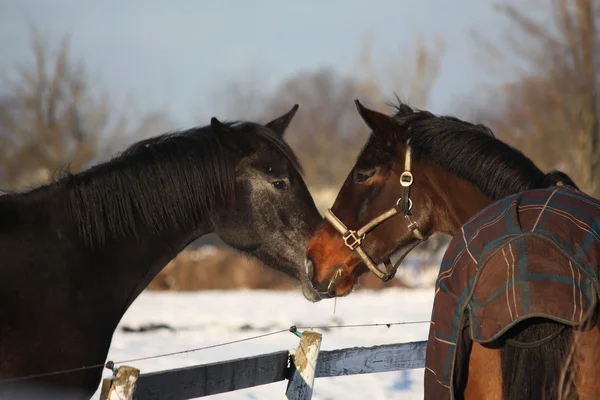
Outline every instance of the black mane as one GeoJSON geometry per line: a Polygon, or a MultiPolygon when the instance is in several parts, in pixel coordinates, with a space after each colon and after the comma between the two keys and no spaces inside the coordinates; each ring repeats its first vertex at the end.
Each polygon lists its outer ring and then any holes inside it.
{"type": "Polygon", "coordinates": [[[300,172],[301,167],[289,146],[273,132],[257,124],[249,122],[228,122],[231,135],[215,133],[210,126],[165,134],[135,143],[115,158],[78,174],[67,174],[55,184],[66,188],[67,199],[64,205],[72,223],[76,224],[83,240],[90,246],[102,246],[109,235],[116,238],[136,234],[138,224],[146,225],[154,234],[159,234],[170,228],[189,229],[210,215],[215,206],[231,201],[234,195],[235,167],[238,157],[251,146],[258,142],[265,143],[283,156],[300,172]],[[194,214],[189,210],[198,210],[194,214]]]}
{"type": "Polygon", "coordinates": [[[551,186],[553,177],[547,177],[531,160],[518,150],[495,138],[491,130],[483,125],[470,123],[451,116],[437,116],[427,111],[417,110],[399,101],[394,118],[402,126],[398,131],[397,141],[405,142],[409,139],[414,156],[428,160],[472,183],[491,199],[496,200],[521,191],[551,186]]]}

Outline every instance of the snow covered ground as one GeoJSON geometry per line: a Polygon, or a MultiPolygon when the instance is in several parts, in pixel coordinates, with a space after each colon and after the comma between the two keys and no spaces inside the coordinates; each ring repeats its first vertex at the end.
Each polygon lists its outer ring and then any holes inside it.
{"type": "MultiPolygon", "coordinates": [[[[358,291],[345,298],[338,299],[335,312],[333,299],[314,304],[308,302],[297,292],[249,291],[208,291],[196,293],[144,292],[134,303],[123,318],[114,336],[107,359],[117,361],[201,347],[258,335],[287,328],[292,325],[303,326],[381,323],[412,321],[429,321],[433,298],[433,287],[409,290],[393,288],[378,292],[358,291]],[[151,323],[171,325],[176,331],[162,330],[141,333],[125,333],[123,327],[137,328],[151,323]]],[[[422,399],[423,368],[417,370],[316,379],[314,400],[353,399],[422,399]]],[[[247,342],[157,359],[128,363],[144,372],[148,372],[195,365],[296,348],[299,340],[289,332],[285,332],[247,342]]],[[[322,350],[350,347],[425,340],[429,329],[428,323],[385,327],[346,328],[319,330],[323,335],[322,350]]],[[[207,397],[216,400],[265,399],[282,399],[288,381],[278,383],[207,397]]],[[[99,391],[93,398],[98,399],[99,391]]]]}

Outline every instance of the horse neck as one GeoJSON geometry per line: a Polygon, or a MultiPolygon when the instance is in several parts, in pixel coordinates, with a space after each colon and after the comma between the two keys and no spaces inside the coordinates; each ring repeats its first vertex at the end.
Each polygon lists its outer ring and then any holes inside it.
{"type": "Polygon", "coordinates": [[[114,255],[112,266],[108,268],[111,272],[115,282],[115,286],[119,288],[114,296],[119,297],[127,292],[127,297],[120,300],[125,302],[126,310],[167,264],[192,242],[200,237],[213,232],[209,223],[202,222],[192,229],[188,230],[174,229],[165,232],[158,235],[145,231],[135,238],[113,242],[106,251],[114,255]]]}
{"type": "MultiPolygon", "coordinates": [[[[68,264],[75,269],[88,269],[93,272],[93,277],[105,282],[110,282],[109,287],[99,288],[105,291],[103,295],[111,297],[106,300],[119,307],[123,307],[123,313],[164,267],[181,251],[192,242],[200,237],[213,231],[210,214],[200,218],[190,218],[200,213],[205,214],[195,207],[195,202],[160,205],[167,210],[176,208],[179,214],[189,215],[190,219],[186,221],[177,220],[171,213],[164,214],[165,223],[159,228],[146,224],[147,218],[142,218],[140,210],[132,209],[136,220],[125,233],[117,235],[109,229],[104,230],[105,235],[101,243],[90,243],[78,222],[73,216],[82,215],[92,222],[89,216],[95,214],[85,214],[85,208],[102,207],[106,211],[106,204],[92,202],[72,202],[73,189],[70,185],[59,183],[40,198],[39,204],[46,204],[45,210],[53,210],[54,215],[48,217],[52,228],[65,226],[63,221],[69,221],[65,233],[71,243],[71,251],[75,252],[78,263],[68,264]],[[60,207],[61,203],[68,204],[72,208],[60,207]]],[[[124,194],[115,192],[113,187],[114,196],[120,196],[119,201],[134,204],[141,204],[137,196],[148,196],[152,194],[133,191],[124,194]]],[[[171,196],[162,196],[163,202],[176,201],[175,196],[185,194],[171,193],[171,196]]],[[[103,180],[101,175],[97,180],[98,185],[102,185],[103,180]]],[[[81,198],[87,198],[84,193],[78,192],[81,198]]],[[[99,190],[93,184],[90,190],[99,190]]],[[[150,208],[144,213],[152,213],[150,208]]],[[[108,199],[107,204],[114,204],[108,199]]],[[[213,207],[212,212],[219,211],[213,207]]],[[[88,190],[84,187],[77,190],[88,190]]],[[[93,174],[90,179],[95,180],[93,174]]]]}
{"type": "Polygon", "coordinates": [[[123,313],[170,261],[191,243],[202,236],[214,232],[211,225],[207,220],[198,222],[194,227],[178,228],[174,226],[158,234],[144,228],[138,230],[135,235],[127,238],[110,240],[104,249],[90,249],[91,253],[103,253],[109,255],[110,262],[104,266],[106,272],[112,276],[113,295],[117,303],[123,304],[123,313]]]}
{"type": "MultiPolygon", "coordinates": [[[[481,190],[471,183],[433,164],[424,164],[422,167],[422,175],[426,178],[424,184],[428,186],[426,190],[432,206],[433,231],[454,235],[459,231],[465,222],[483,208],[492,203],[492,199],[484,195],[481,190]]],[[[416,169],[414,174],[419,174],[416,169]]],[[[420,175],[416,175],[415,180],[420,175]]]]}

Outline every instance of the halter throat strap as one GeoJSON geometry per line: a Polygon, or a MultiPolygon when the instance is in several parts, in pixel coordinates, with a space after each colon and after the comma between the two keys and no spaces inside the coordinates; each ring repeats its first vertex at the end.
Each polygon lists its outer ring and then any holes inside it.
{"type": "Polygon", "coordinates": [[[356,251],[366,265],[377,277],[386,282],[393,278],[400,263],[392,264],[389,257],[384,260],[385,272],[380,270],[361,246],[363,241],[368,233],[384,222],[396,215],[403,213],[408,222],[408,228],[417,240],[411,247],[411,249],[421,242],[425,240],[425,236],[421,232],[417,223],[411,220],[412,201],[410,198],[410,188],[413,182],[413,176],[411,170],[412,155],[409,141],[407,144],[404,172],[400,175],[401,194],[395,206],[372,220],[356,231],[348,229],[344,223],[329,209],[325,212],[325,217],[332,225],[341,234],[345,244],[351,251],[356,251]]]}

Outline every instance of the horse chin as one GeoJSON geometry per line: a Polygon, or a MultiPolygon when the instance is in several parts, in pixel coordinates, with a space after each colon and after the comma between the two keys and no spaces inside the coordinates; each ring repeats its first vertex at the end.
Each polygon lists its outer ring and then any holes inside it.
{"type": "Polygon", "coordinates": [[[351,284],[353,285],[348,285],[341,289],[340,288],[336,288],[335,295],[335,297],[344,297],[349,295],[354,291],[355,285],[356,284],[351,284]]]}
{"type": "Polygon", "coordinates": [[[301,285],[302,289],[302,293],[306,300],[311,301],[309,302],[315,303],[320,301],[323,299],[319,293],[313,289],[311,284],[307,281],[302,280],[301,285]]]}

